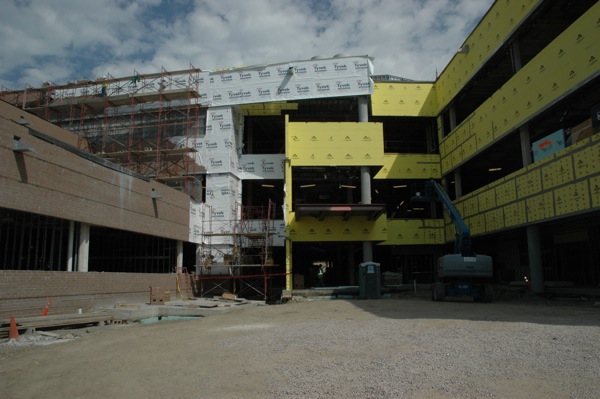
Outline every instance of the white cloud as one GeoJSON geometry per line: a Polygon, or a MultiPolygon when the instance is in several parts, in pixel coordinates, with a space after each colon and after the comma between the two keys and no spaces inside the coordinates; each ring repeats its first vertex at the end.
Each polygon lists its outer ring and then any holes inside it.
{"type": "Polygon", "coordinates": [[[320,55],[331,56],[339,53],[374,56],[376,73],[386,73],[418,80],[434,80],[436,70],[441,71],[481,17],[492,4],[493,0],[338,0],[321,1],[309,0],[234,0],[206,1],[178,0],[129,1],[123,0],[14,0],[2,7],[0,15],[0,83],[11,88],[22,88],[27,84],[38,86],[46,79],[57,83],[109,74],[116,77],[132,75],[134,70],[143,73],[159,71],[163,67],[168,70],[186,69],[191,65],[205,69],[283,62],[320,55]]]}

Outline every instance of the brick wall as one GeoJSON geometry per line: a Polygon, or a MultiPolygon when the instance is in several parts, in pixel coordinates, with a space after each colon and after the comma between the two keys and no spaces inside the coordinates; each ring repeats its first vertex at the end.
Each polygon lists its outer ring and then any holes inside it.
{"type": "MultiPolygon", "coordinates": [[[[0,207],[12,209],[123,230],[185,241],[189,240],[189,196],[155,181],[147,181],[105,167],[31,135],[29,129],[15,122],[14,108],[0,101],[0,207]],[[12,146],[14,136],[20,137],[23,144],[34,148],[35,152],[13,153],[12,146]],[[151,198],[152,189],[158,191],[162,197],[156,201],[151,198]]],[[[30,114],[28,118],[35,122],[36,129],[44,134],[55,133],[57,127],[30,114]]]]}
{"type": "MultiPolygon", "coordinates": [[[[76,313],[80,307],[84,312],[104,307],[113,307],[118,303],[149,303],[150,297],[150,286],[157,287],[171,291],[171,300],[178,299],[176,274],[107,273],[95,273],[27,271],[0,270],[0,320],[8,319],[10,315],[19,316],[41,316],[48,300],[52,300],[48,314],[55,314],[76,313]]],[[[180,281],[181,290],[187,295],[185,281],[180,281]]]]}

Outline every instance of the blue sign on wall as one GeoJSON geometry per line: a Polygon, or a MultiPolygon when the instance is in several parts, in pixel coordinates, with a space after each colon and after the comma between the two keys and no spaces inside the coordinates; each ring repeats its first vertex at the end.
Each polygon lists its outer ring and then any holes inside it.
{"type": "Polygon", "coordinates": [[[539,161],[565,148],[565,136],[564,131],[565,130],[561,129],[541,139],[536,141],[532,144],[533,160],[535,162],[539,161]]]}

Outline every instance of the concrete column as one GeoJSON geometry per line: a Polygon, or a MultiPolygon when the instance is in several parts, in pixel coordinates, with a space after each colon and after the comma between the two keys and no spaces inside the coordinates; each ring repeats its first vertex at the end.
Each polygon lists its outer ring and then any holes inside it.
{"type": "MultiPolygon", "coordinates": [[[[361,202],[364,204],[371,204],[371,183],[370,168],[367,166],[361,166],[360,170],[361,186],[361,202]]],[[[358,118],[359,122],[368,122],[368,96],[358,96],[358,118]]],[[[372,242],[368,241],[363,241],[363,262],[369,262],[373,261],[373,257],[372,242]]]]}
{"type": "Polygon", "coordinates": [[[513,70],[515,73],[519,71],[522,67],[522,63],[520,51],[520,45],[518,39],[512,43],[511,48],[511,55],[513,67],[513,70]]]}
{"type": "Polygon", "coordinates": [[[70,220],[69,225],[68,239],[67,262],[67,269],[68,273],[73,271],[74,253],[73,254],[74,248],[75,225],[75,222],[70,220]]]}
{"type": "MultiPolygon", "coordinates": [[[[371,204],[371,186],[370,167],[361,167],[360,173],[361,175],[361,200],[363,204],[371,204]]],[[[368,241],[363,241],[363,262],[373,262],[373,255],[372,242],[368,241]]]]}
{"type": "MultiPolygon", "coordinates": [[[[176,273],[182,273],[183,265],[183,241],[179,240],[178,239],[176,248],[177,252],[176,263],[176,273]]],[[[188,272],[190,272],[189,269],[188,272]]]]}
{"type": "Polygon", "coordinates": [[[456,169],[454,172],[454,176],[455,188],[454,186],[455,194],[455,198],[457,199],[461,197],[462,195],[462,188],[461,173],[460,169],[456,169]]]}
{"type": "Polygon", "coordinates": [[[544,289],[543,266],[542,262],[541,235],[539,225],[527,226],[527,232],[528,252],[530,273],[530,277],[533,293],[543,293],[544,289]]]}
{"type": "Polygon", "coordinates": [[[90,227],[91,225],[84,223],[80,223],[79,230],[78,260],[78,265],[77,270],[80,272],[88,272],[89,254],[90,227]]]}
{"type": "MultiPolygon", "coordinates": [[[[460,169],[456,169],[454,172],[454,176],[455,188],[454,186],[455,195],[456,200],[462,196],[462,185],[461,178],[460,169]]],[[[453,104],[449,109],[449,113],[450,129],[451,131],[455,129],[457,125],[456,110],[453,104]]]]}
{"type": "MultiPolygon", "coordinates": [[[[541,238],[540,229],[538,225],[531,225],[526,227],[527,237],[527,246],[529,261],[530,277],[533,293],[542,293],[544,290],[544,283],[542,257],[541,238]]],[[[520,128],[520,132],[522,159],[523,167],[529,166],[532,162],[532,158],[530,148],[530,133],[529,128],[527,125],[520,128]]]]}
{"type": "Polygon", "coordinates": [[[457,124],[456,112],[453,104],[449,109],[449,115],[450,129],[451,131],[456,128],[457,124]]]}
{"type": "Polygon", "coordinates": [[[530,134],[529,127],[526,125],[520,128],[520,144],[521,148],[523,168],[529,165],[532,163],[531,147],[530,140],[530,134]]]}

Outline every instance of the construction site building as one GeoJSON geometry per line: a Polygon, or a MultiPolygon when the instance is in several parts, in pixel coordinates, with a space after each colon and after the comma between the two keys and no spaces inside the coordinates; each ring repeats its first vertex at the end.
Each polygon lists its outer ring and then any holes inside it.
{"type": "Polygon", "coordinates": [[[249,292],[275,301],[284,289],[356,285],[359,262],[380,262],[384,285],[431,284],[437,257],[450,250],[455,228],[439,204],[410,202],[429,178],[441,181],[471,230],[476,251],[494,257],[496,285],[529,280],[535,293],[555,291],[593,294],[600,283],[600,132],[600,5],[597,1],[495,1],[435,81],[415,81],[394,75],[375,75],[376,59],[366,56],[336,56],[211,71],[194,68],[175,72],[137,73],[119,78],[110,76],[58,85],[48,82],[40,87],[0,92],[1,171],[0,176],[0,291],[12,294],[0,298],[1,312],[31,309],[49,297],[64,298],[64,292],[39,286],[35,296],[14,281],[32,282],[50,276],[58,281],[82,281],[70,287],[72,297],[111,301],[118,294],[135,296],[145,292],[150,278],[175,290],[172,274],[186,272],[197,282],[195,295],[246,287],[249,292]],[[84,272],[101,282],[95,291],[84,287],[85,277],[84,272]]]}

